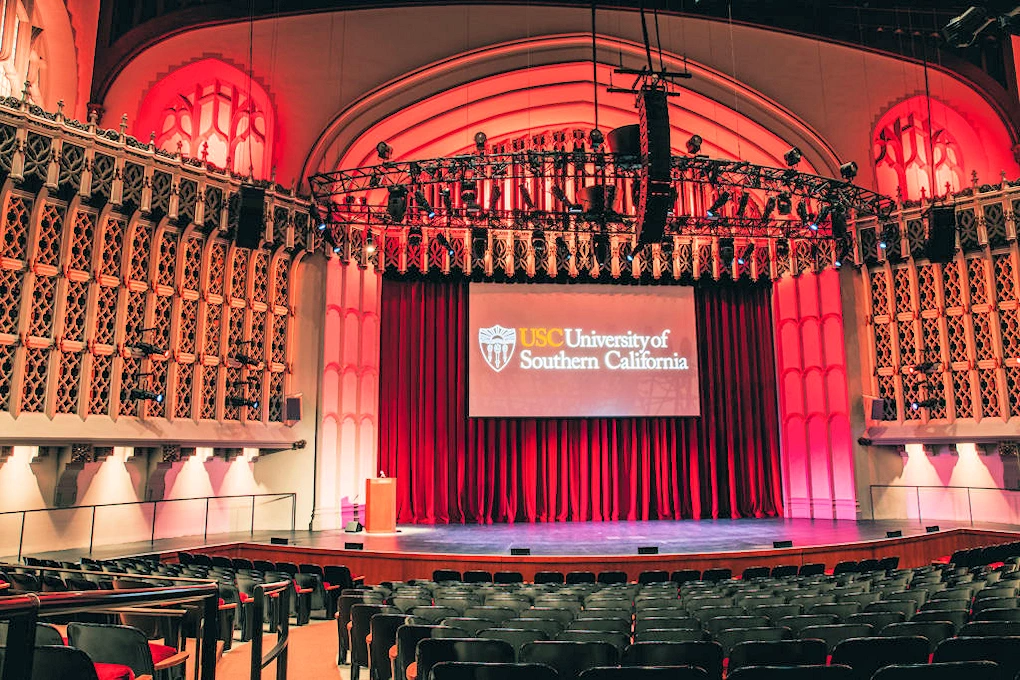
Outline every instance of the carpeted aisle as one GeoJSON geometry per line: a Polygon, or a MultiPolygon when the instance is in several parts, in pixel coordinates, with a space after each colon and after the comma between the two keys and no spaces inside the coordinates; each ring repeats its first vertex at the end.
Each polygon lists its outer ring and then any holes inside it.
{"type": "MultiPolygon", "coordinates": [[[[337,643],[337,625],[331,621],[317,621],[305,626],[290,628],[288,676],[289,680],[349,680],[349,667],[345,665],[341,670],[336,665],[337,643]]],[[[231,651],[224,653],[217,667],[217,680],[250,680],[250,644],[235,643],[231,651]]],[[[276,680],[276,664],[272,663],[263,670],[261,677],[266,680],[276,680]]],[[[265,635],[263,643],[263,653],[267,653],[276,642],[276,635],[265,635]]],[[[361,678],[368,677],[362,670],[361,678]]]]}

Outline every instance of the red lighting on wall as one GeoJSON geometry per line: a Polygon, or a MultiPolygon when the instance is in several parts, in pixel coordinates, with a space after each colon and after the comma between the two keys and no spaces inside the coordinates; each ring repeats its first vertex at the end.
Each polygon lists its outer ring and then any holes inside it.
{"type": "Polygon", "coordinates": [[[208,58],[184,66],[163,77],[149,88],[142,102],[134,130],[136,136],[144,140],[151,132],[155,132],[155,147],[173,153],[178,151],[186,156],[199,158],[242,175],[263,179],[269,177],[272,165],[275,113],[268,95],[262,86],[237,68],[219,60],[208,58]]]}

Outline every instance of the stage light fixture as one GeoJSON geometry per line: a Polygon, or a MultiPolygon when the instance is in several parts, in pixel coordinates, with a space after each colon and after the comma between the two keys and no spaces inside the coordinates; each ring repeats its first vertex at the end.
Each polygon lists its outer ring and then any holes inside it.
{"type": "Polygon", "coordinates": [[[824,223],[829,217],[832,211],[831,203],[823,205],[818,214],[811,222],[810,227],[813,231],[818,231],[820,225],[824,223]]]}
{"type": "Polygon", "coordinates": [[[886,538],[899,538],[903,536],[902,530],[891,530],[886,532],[886,538]]]}
{"type": "Polygon", "coordinates": [[[451,194],[449,187],[442,187],[439,191],[442,202],[447,212],[448,217],[453,215],[454,211],[451,194]]]}
{"type": "Polygon", "coordinates": [[[776,256],[781,259],[784,259],[788,257],[790,252],[788,239],[784,238],[778,238],[775,245],[776,256]]]}
{"type": "Polygon", "coordinates": [[[227,405],[233,407],[248,407],[254,410],[259,409],[259,404],[258,400],[253,400],[243,396],[231,395],[226,398],[227,405]]]}
{"type": "Polygon", "coordinates": [[[461,200],[467,211],[472,213],[479,212],[481,208],[477,201],[477,181],[465,179],[460,181],[460,194],[461,200]]]}
{"type": "Polygon", "coordinates": [[[792,210],[792,197],[789,192],[783,191],[778,196],[776,200],[776,208],[779,214],[784,215],[789,215],[792,210]]]}
{"type": "Polygon", "coordinates": [[[916,412],[923,408],[931,410],[945,407],[945,399],[937,398],[930,398],[923,400],[915,400],[910,405],[911,410],[916,412]]]}
{"type": "Polygon", "coordinates": [[[494,212],[497,210],[502,193],[501,187],[498,183],[494,183],[490,192],[489,205],[489,211],[494,212]]]}
{"type": "Polygon", "coordinates": [[[519,188],[520,196],[522,201],[528,210],[532,211],[535,210],[535,205],[533,200],[527,187],[524,183],[520,183],[519,188]]]}
{"type": "Polygon", "coordinates": [[[793,147],[784,154],[784,160],[789,167],[792,168],[799,164],[803,156],[801,150],[797,147],[793,147]]]}
{"type": "Polygon", "coordinates": [[[834,257],[833,266],[838,269],[842,267],[844,263],[850,256],[851,244],[850,239],[845,236],[844,237],[837,239],[834,245],[834,257]]]}
{"type": "MultiPolygon", "coordinates": [[[[129,347],[138,351],[147,357],[155,355],[158,356],[166,357],[168,354],[167,350],[156,346],[151,343],[144,341],[137,341],[129,347]]],[[[145,330],[142,331],[144,334],[145,330]]]]}
{"type": "Polygon", "coordinates": [[[484,132],[480,131],[474,134],[474,141],[476,148],[479,152],[483,152],[485,148],[487,140],[487,136],[484,132]]]}
{"type": "Polygon", "coordinates": [[[802,223],[809,223],[810,217],[806,201],[802,200],[797,203],[797,214],[800,219],[802,223]]]}
{"type": "Polygon", "coordinates": [[[563,236],[556,236],[556,243],[558,258],[566,262],[571,261],[573,254],[568,243],[563,236]]]}
{"type": "Polygon", "coordinates": [[[845,239],[848,235],[848,228],[846,216],[846,211],[844,207],[840,205],[836,205],[832,207],[831,216],[831,233],[834,238],[839,239],[845,239]]]}
{"type": "Polygon", "coordinates": [[[941,32],[943,38],[950,45],[956,48],[963,49],[971,46],[983,32],[997,20],[985,7],[972,6],[965,11],[948,22],[941,32]]]}
{"type": "Polygon", "coordinates": [[[737,218],[743,218],[746,212],[750,199],[750,194],[745,190],[740,197],[736,214],[737,218]]]}
{"type": "Polygon", "coordinates": [[[895,243],[895,242],[899,237],[899,231],[896,225],[891,223],[888,223],[883,226],[878,246],[880,249],[885,250],[895,243]]]}
{"type": "Polygon", "coordinates": [[[260,362],[248,355],[240,351],[235,351],[232,357],[235,361],[243,365],[256,367],[260,365],[260,362]]]}
{"type": "Polygon", "coordinates": [[[624,242],[619,245],[619,253],[620,257],[629,263],[634,261],[636,254],[632,243],[624,242]]]}
{"type": "Polygon", "coordinates": [[[445,234],[440,232],[436,234],[436,239],[439,244],[444,248],[445,248],[448,254],[451,258],[455,256],[455,252],[453,248],[451,243],[448,238],[445,234]]]}
{"type": "Polygon", "coordinates": [[[380,159],[384,161],[389,159],[392,154],[392,147],[384,141],[380,141],[376,147],[376,152],[380,159]]]}
{"type": "Polygon", "coordinates": [[[370,255],[375,253],[376,249],[372,232],[370,230],[366,230],[365,237],[364,245],[366,254],[370,255]]]}
{"type": "Polygon", "coordinates": [[[324,222],[320,222],[318,226],[318,230],[321,232],[326,230],[328,225],[324,222]]]}
{"type": "Polygon", "coordinates": [[[480,227],[473,227],[471,231],[472,247],[472,254],[475,261],[484,259],[488,251],[488,231],[480,227]]]}
{"type": "Polygon", "coordinates": [[[530,171],[535,175],[540,175],[543,171],[543,161],[542,156],[535,151],[529,150],[527,153],[527,161],[530,171]]]}
{"type": "Polygon", "coordinates": [[[730,193],[724,189],[716,198],[707,211],[706,214],[710,219],[714,219],[719,216],[719,212],[726,204],[730,199],[730,193]]]}
{"type": "Polygon", "coordinates": [[[164,399],[164,395],[148,389],[140,388],[131,388],[129,392],[129,399],[133,401],[154,401],[158,404],[162,403],[164,399]]]}
{"type": "Polygon", "coordinates": [[[840,166],[840,174],[843,179],[849,182],[855,179],[859,170],[858,164],[854,161],[850,161],[840,166]]]}
{"type": "Polygon", "coordinates": [[[413,247],[420,245],[422,238],[422,229],[418,226],[411,226],[407,232],[407,243],[413,247]]]}
{"type": "Polygon", "coordinates": [[[553,196],[566,208],[568,213],[582,213],[582,207],[570,201],[562,187],[558,185],[554,184],[551,189],[553,196]]]}
{"type": "Polygon", "coordinates": [[[687,150],[690,155],[697,155],[701,151],[703,140],[700,135],[694,134],[687,140],[686,145],[687,150]]]}
{"type": "Polygon", "coordinates": [[[729,265],[733,262],[734,254],[734,239],[731,237],[720,237],[718,241],[718,250],[720,259],[725,265],[729,265]]]}
{"type": "Polygon", "coordinates": [[[604,135],[599,129],[595,128],[590,131],[589,136],[589,140],[594,150],[598,151],[603,144],[605,140],[604,135]]]}
{"type": "Polygon", "coordinates": [[[387,213],[393,223],[401,223],[406,215],[408,190],[406,186],[399,185],[387,187],[388,194],[387,201],[387,213]]]}
{"type": "Polygon", "coordinates": [[[608,235],[599,233],[592,236],[592,243],[593,253],[597,263],[602,267],[609,265],[610,251],[610,244],[608,235]]]}
{"type": "Polygon", "coordinates": [[[737,261],[740,266],[745,266],[750,262],[754,252],[755,246],[753,242],[749,242],[745,247],[737,261]]]}
{"type": "Polygon", "coordinates": [[[761,218],[765,221],[770,220],[776,208],[777,204],[777,200],[775,196],[771,196],[767,201],[761,218]]]}
{"type": "Polygon", "coordinates": [[[929,525],[931,526],[926,526],[926,533],[935,533],[940,531],[940,529],[939,525],[929,525]]]}
{"type": "Polygon", "coordinates": [[[547,253],[547,244],[543,230],[537,229],[532,231],[531,239],[532,247],[536,257],[536,260],[544,258],[547,253]]]}
{"type": "Polygon", "coordinates": [[[419,210],[425,213],[430,220],[436,216],[436,212],[430,204],[422,190],[419,189],[415,191],[415,201],[419,210]]]}

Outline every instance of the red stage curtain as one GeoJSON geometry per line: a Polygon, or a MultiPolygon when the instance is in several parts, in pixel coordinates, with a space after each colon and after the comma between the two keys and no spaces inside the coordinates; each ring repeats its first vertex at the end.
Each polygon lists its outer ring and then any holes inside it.
{"type": "Polygon", "coordinates": [[[702,407],[701,418],[475,419],[467,418],[467,282],[384,280],[382,292],[379,431],[381,471],[398,479],[398,523],[464,523],[762,517],[782,514],[779,432],[770,287],[720,283],[696,287],[702,407]]]}

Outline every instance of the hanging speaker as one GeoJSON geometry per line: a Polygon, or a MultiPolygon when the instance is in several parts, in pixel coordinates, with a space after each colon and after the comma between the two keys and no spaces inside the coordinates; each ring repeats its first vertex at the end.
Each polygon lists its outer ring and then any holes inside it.
{"type": "Polygon", "coordinates": [[[284,424],[289,426],[295,424],[301,420],[302,416],[302,395],[295,395],[285,397],[284,411],[285,413],[284,420],[284,424]]]}
{"type": "Polygon", "coordinates": [[[956,212],[955,207],[948,206],[933,206],[929,214],[929,228],[928,237],[924,247],[927,258],[932,262],[939,263],[947,263],[953,260],[957,248],[956,243],[957,233],[956,212]]]}
{"type": "Polygon", "coordinates": [[[639,244],[657,243],[663,240],[668,214],[672,200],[670,177],[671,156],[667,96],[665,90],[641,90],[638,99],[641,163],[636,231],[639,244]]]}
{"type": "Polygon", "coordinates": [[[261,244],[264,233],[265,193],[263,189],[250,185],[241,185],[239,193],[238,224],[235,238],[236,246],[251,249],[258,248],[261,244]]]}

